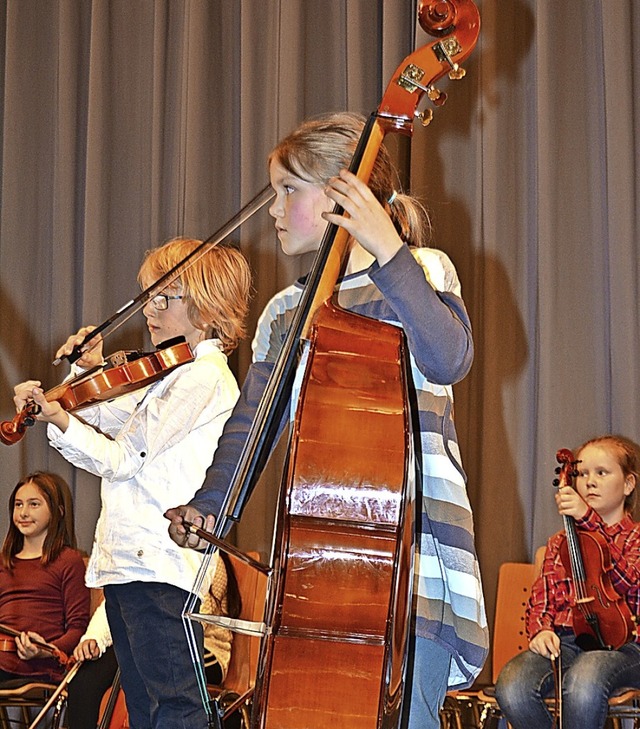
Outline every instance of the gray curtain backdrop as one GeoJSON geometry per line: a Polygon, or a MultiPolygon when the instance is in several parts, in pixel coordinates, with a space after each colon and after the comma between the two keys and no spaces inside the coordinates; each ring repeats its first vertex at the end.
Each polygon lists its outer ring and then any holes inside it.
{"type": "MultiPolygon", "coordinates": [[[[11,394],[15,382],[34,377],[50,388],[67,373],[50,365],[57,346],[81,325],[101,322],[138,292],[135,276],[144,251],[178,234],[206,238],[267,184],[266,156],[273,145],[304,118],[329,110],[374,111],[395,68],[412,49],[431,40],[415,26],[415,0],[2,0],[0,8],[0,420],[13,417],[11,394]]],[[[476,358],[471,374],[456,387],[457,417],[490,616],[500,562],[527,559],[560,525],[551,494],[556,449],[575,446],[594,434],[617,431],[640,440],[638,288],[640,5],[632,0],[481,0],[482,32],[463,81],[441,83],[450,96],[427,129],[418,125],[411,141],[389,139],[408,186],[423,199],[433,217],[434,244],[448,252],[458,269],[475,330],[476,358]]],[[[48,447],[42,425],[34,427],[18,446],[0,446],[3,503],[19,478],[32,469],[55,470],[67,478],[75,493],[77,531],[83,548],[89,551],[99,506],[98,479],[72,469],[48,447]]],[[[235,237],[253,267],[255,292],[250,328],[270,296],[308,268],[309,260],[289,260],[280,253],[269,215],[263,209],[235,237]]],[[[278,467],[270,467],[234,535],[240,546],[269,551],[278,467]]],[[[108,350],[148,346],[141,313],[109,339],[108,350]]],[[[241,382],[251,357],[248,341],[231,360],[241,382]]],[[[5,531],[9,514],[0,502],[0,527],[5,531]]]]}

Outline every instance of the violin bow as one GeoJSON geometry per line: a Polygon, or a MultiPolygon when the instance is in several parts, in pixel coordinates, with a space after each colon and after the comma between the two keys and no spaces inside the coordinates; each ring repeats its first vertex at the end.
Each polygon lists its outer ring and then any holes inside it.
{"type": "Polygon", "coordinates": [[[53,365],[58,366],[64,358],[71,364],[92,348],[87,346],[88,342],[99,334],[105,337],[114,332],[140,310],[153,298],[213,248],[232,233],[276,195],[268,184],[229,221],[211,235],[153,284],[125,304],[110,317],[86,335],[82,341],[74,347],[70,354],[57,357],[53,360],[53,365]]]}
{"type": "Polygon", "coordinates": [[[563,729],[563,718],[562,695],[562,684],[563,678],[562,673],[562,657],[560,652],[557,658],[551,657],[553,671],[555,698],[555,712],[552,729],[563,729]]]}
{"type": "Polygon", "coordinates": [[[29,726],[28,729],[35,729],[35,728],[45,716],[51,707],[73,678],[82,665],[83,661],[79,661],[74,664],[42,708],[34,720],[29,726]]]}

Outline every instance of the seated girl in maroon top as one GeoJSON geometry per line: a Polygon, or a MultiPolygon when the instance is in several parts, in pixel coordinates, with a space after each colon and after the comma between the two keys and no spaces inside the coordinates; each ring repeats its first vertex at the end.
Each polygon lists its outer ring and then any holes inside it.
{"type": "Polygon", "coordinates": [[[10,526],[0,553],[0,624],[21,634],[16,637],[1,636],[0,645],[0,682],[24,678],[59,682],[64,674],[64,667],[51,651],[37,644],[45,643],[67,655],[71,654],[89,622],[90,594],[84,583],[85,567],[82,555],[75,547],[75,536],[72,530],[73,519],[70,513],[71,504],[66,483],[56,474],[37,472],[25,477],[14,487],[9,500],[10,526]]]}

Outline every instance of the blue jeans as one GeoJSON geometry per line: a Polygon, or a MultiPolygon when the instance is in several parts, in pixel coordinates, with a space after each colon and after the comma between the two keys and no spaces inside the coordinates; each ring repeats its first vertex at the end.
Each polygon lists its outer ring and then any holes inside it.
{"type": "MultiPolygon", "coordinates": [[[[107,615],[121,674],[122,687],[125,693],[131,729],[207,729],[207,717],[198,687],[195,670],[191,660],[181,616],[187,593],[176,587],[158,583],[133,582],[125,584],[109,585],[104,588],[107,615]]],[[[202,653],[203,638],[202,626],[198,623],[193,626],[199,641],[199,649],[202,653]]]]}
{"type": "MultiPolygon", "coordinates": [[[[575,635],[561,637],[563,728],[568,729],[602,729],[606,721],[609,696],[618,688],[640,688],[640,644],[628,643],[616,651],[597,650],[585,652],[575,645],[575,635]]],[[[496,685],[496,697],[501,710],[514,729],[552,729],[553,719],[543,699],[554,695],[553,667],[550,660],[528,650],[513,658],[502,670],[496,685]]]]}
{"type": "Polygon", "coordinates": [[[401,726],[410,729],[439,729],[440,725],[439,716],[439,711],[443,704],[446,696],[451,659],[451,654],[444,648],[430,639],[414,636],[411,641],[415,641],[409,663],[407,675],[407,687],[409,702],[405,701],[404,716],[401,726]]]}

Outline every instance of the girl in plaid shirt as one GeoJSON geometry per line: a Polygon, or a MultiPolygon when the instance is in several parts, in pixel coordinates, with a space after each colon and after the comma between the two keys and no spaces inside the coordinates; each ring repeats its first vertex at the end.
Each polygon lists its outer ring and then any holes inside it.
{"type": "MultiPolygon", "coordinates": [[[[605,726],[609,697],[619,688],[640,688],[640,648],[637,635],[616,650],[585,650],[573,630],[573,614],[576,599],[573,582],[560,557],[560,550],[566,537],[563,531],[551,537],[547,545],[541,574],[534,583],[526,614],[529,649],[512,659],[501,672],[496,687],[497,699],[502,711],[514,729],[551,728],[554,720],[543,699],[554,694],[554,661],[560,657],[562,664],[563,726],[567,729],[600,729],[605,726]]],[[[608,435],[588,441],[575,453],[578,460],[576,487],[562,486],[555,496],[559,514],[574,518],[577,529],[601,535],[610,549],[612,566],[609,575],[613,587],[624,598],[634,618],[640,614],[638,594],[640,585],[640,524],[631,519],[637,484],[640,475],[640,446],[621,436],[608,435]]]]}

